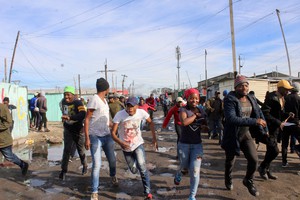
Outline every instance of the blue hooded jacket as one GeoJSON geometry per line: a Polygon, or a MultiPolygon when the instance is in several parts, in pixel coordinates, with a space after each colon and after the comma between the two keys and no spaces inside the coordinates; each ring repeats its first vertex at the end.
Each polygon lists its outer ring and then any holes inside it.
{"type": "Polygon", "coordinates": [[[224,99],[224,108],[225,122],[224,133],[222,143],[222,147],[227,153],[235,155],[240,155],[240,146],[239,139],[238,135],[240,126],[249,126],[249,130],[253,138],[257,137],[261,137],[263,135],[267,135],[268,131],[267,127],[263,128],[264,127],[256,125],[256,119],[260,118],[265,120],[264,116],[262,112],[255,99],[251,95],[247,95],[248,100],[249,100],[252,106],[252,112],[249,118],[242,118],[242,108],[239,100],[236,95],[236,91],[231,91],[224,99]]]}

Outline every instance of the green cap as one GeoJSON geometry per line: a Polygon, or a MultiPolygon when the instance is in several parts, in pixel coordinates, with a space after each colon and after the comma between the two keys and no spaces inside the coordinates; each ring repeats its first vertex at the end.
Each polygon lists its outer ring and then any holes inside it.
{"type": "Polygon", "coordinates": [[[71,86],[66,86],[64,89],[64,93],[68,92],[73,94],[74,96],[75,92],[75,88],[71,86]]]}

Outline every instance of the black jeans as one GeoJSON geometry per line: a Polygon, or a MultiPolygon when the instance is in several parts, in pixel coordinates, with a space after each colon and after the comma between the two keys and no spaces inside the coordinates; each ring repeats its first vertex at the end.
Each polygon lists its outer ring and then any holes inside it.
{"type": "Polygon", "coordinates": [[[284,127],[283,131],[282,140],[282,163],[287,163],[287,153],[289,142],[290,135],[292,137],[293,134],[295,134],[295,136],[299,143],[300,143],[300,127],[295,125],[296,126],[288,126],[284,127]]]}
{"type": "Polygon", "coordinates": [[[46,113],[41,113],[40,111],[41,120],[39,125],[39,129],[41,129],[43,126],[44,125],[45,130],[47,127],[47,120],[46,113]]]}
{"type": "Polygon", "coordinates": [[[80,130],[76,131],[71,131],[65,128],[64,131],[64,147],[62,160],[61,167],[62,171],[66,173],[68,170],[68,165],[70,157],[72,146],[75,142],[77,149],[81,162],[82,165],[86,165],[86,157],[84,149],[85,139],[84,134],[79,132],[81,131],[80,130]]]}
{"type": "MultiPolygon", "coordinates": [[[[258,159],[257,153],[254,140],[250,137],[249,139],[249,137],[240,141],[240,148],[244,155],[247,160],[247,169],[245,178],[248,180],[253,178],[255,172],[257,167],[258,159]]],[[[225,165],[225,180],[231,179],[231,175],[234,165],[236,157],[232,152],[225,152],[226,156],[225,165]]]]}
{"type": "Polygon", "coordinates": [[[269,169],[271,162],[278,156],[279,152],[278,146],[277,143],[277,137],[278,137],[276,133],[273,134],[271,133],[270,132],[270,136],[265,138],[264,141],[258,141],[266,144],[266,149],[267,149],[264,160],[262,162],[260,165],[261,168],[264,169],[269,169]]]}

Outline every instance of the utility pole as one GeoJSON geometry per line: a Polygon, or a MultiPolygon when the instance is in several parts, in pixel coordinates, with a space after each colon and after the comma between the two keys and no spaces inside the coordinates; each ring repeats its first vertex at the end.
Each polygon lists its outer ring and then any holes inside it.
{"type": "Polygon", "coordinates": [[[11,62],[10,70],[9,74],[9,78],[8,83],[12,82],[11,81],[11,78],[13,65],[15,54],[18,41],[19,37],[20,31],[18,31],[16,40],[13,52],[13,54],[11,62]]]}
{"type": "Polygon", "coordinates": [[[134,86],[134,82],[133,80],[132,87],[132,91],[131,96],[134,96],[135,90],[134,86]]]}
{"type": "Polygon", "coordinates": [[[190,87],[191,89],[192,87],[192,86],[188,73],[188,71],[186,71],[187,76],[189,81],[190,87]]]}
{"type": "Polygon", "coordinates": [[[207,79],[207,52],[205,48],[205,88],[207,93],[208,82],[207,79]]]}
{"type": "Polygon", "coordinates": [[[80,78],[80,74],[78,74],[78,83],[79,93],[79,97],[81,97],[81,89],[80,78]]]}
{"type": "Polygon", "coordinates": [[[74,82],[75,92],[76,93],[77,88],[76,83],[76,79],[77,78],[73,77],[74,82]]]}
{"type": "Polygon", "coordinates": [[[286,53],[288,62],[289,72],[289,78],[291,81],[291,69],[289,55],[287,46],[285,37],[281,21],[280,16],[280,12],[277,8],[276,11],[278,18],[282,34],[285,46],[286,53]]]}
{"type": "Polygon", "coordinates": [[[110,72],[114,72],[117,70],[107,70],[107,60],[106,58],[104,66],[104,70],[97,71],[102,73],[105,72],[105,78],[107,81],[107,73],[110,72]]]}
{"type": "Polygon", "coordinates": [[[230,14],[230,18],[231,34],[232,48],[232,52],[233,68],[234,77],[235,79],[237,74],[236,67],[236,58],[235,41],[234,28],[233,11],[232,4],[232,0],[229,0],[230,14]]]}
{"type": "Polygon", "coordinates": [[[242,65],[241,67],[241,61],[240,63],[241,59],[239,54],[238,61],[239,59],[239,74],[241,74],[241,69],[242,65]]]}
{"type": "Polygon", "coordinates": [[[178,45],[176,48],[176,54],[177,62],[178,74],[178,78],[177,76],[178,80],[178,93],[180,89],[180,73],[179,69],[180,69],[179,61],[181,57],[180,47],[178,45]]]}
{"type": "Polygon", "coordinates": [[[120,75],[123,76],[122,85],[122,93],[124,96],[124,86],[125,78],[128,76],[126,75],[120,75]]]}

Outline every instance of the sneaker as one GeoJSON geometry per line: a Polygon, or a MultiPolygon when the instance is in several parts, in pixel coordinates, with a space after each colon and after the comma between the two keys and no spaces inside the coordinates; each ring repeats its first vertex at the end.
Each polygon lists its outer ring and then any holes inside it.
{"type": "Polygon", "coordinates": [[[83,165],[82,171],[82,175],[83,175],[87,174],[88,170],[87,169],[87,165],[83,165]]]}
{"type": "Polygon", "coordinates": [[[278,176],[272,174],[270,170],[267,170],[267,174],[268,178],[274,180],[278,179],[278,176]]]}
{"type": "Polygon", "coordinates": [[[268,180],[268,177],[266,173],[266,169],[259,166],[258,169],[258,171],[262,179],[263,178],[264,180],[268,180]]]}
{"type": "Polygon", "coordinates": [[[174,183],[175,185],[179,185],[181,181],[181,173],[176,173],[175,177],[174,178],[174,183]]]}
{"type": "Polygon", "coordinates": [[[27,176],[26,175],[28,171],[28,167],[29,167],[28,163],[24,162],[23,163],[23,167],[22,165],[21,171],[23,176],[27,176]]]}
{"type": "Polygon", "coordinates": [[[232,179],[230,178],[225,178],[225,185],[227,190],[233,190],[233,188],[232,179]]]}
{"type": "Polygon", "coordinates": [[[245,186],[247,187],[250,194],[254,196],[259,196],[259,193],[256,189],[253,183],[253,180],[252,179],[248,179],[244,178],[243,181],[244,186],[245,186]]]}
{"type": "Polygon", "coordinates": [[[194,197],[189,196],[188,200],[196,200],[196,198],[194,197]]]}
{"type": "Polygon", "coordinates": [[[61,171],[59,175],[59,179],[64,180],[65,180],[66,176],[66,173],[62,171],[61,171]]]}
{"type": "Polygon", "coordinates": [[[282,163],[282,167],[285,168],[289,166],[290,165],[286,162],[287,163],[282,163]]]}
{"type": "Polygon", "coordinates": [[[98,193],[92,193],[91,196],[90,200],[98,200],[98,193]]]}
{"type": "Polygon", "coordinates": [[[51,131],[47,128],[43,130],[45,131],[43,132],[49,132],[51,131]]]}
{"type": "Polygon", "coordinates": [[[150,193],[148,194],[147,195],[145,199],[146,200],[152,200],[153,199],[153,195],[150,193]]]}
{"type": "Polygon", "coordinates": [[[113,186],[118,186],[118,180],[116,176],[112,176],[111,178],[111,182],[113,186]]]}

